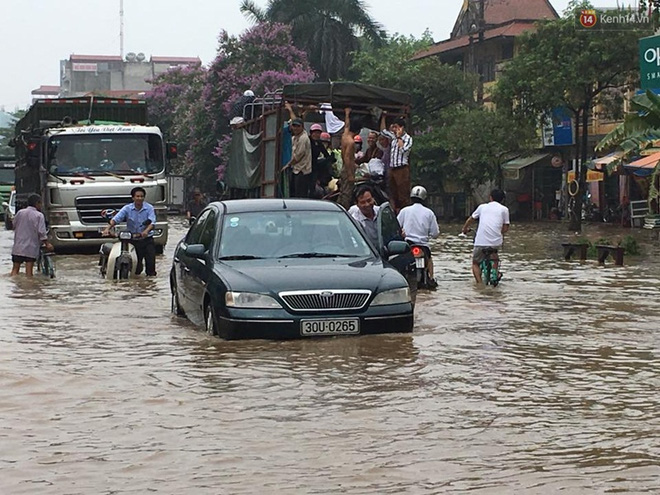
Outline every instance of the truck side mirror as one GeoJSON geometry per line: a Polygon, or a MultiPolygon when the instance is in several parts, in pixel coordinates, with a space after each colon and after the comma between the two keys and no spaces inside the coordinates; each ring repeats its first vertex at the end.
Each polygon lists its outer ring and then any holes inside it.
{"type": "Polygon", "coordinates": [[[39,140],[37,139],[28,139],[26,145],[26,151],[27,157],[34,158],[39,158],[40,149],[39,148],[39,140]]]}
{"type": "Polygon", "coordinates": [[[178,144],[169,142],[165,144],[167,149],[166,155],[168,159],[176,159],[178,155],[177,145],[178,144]]]}

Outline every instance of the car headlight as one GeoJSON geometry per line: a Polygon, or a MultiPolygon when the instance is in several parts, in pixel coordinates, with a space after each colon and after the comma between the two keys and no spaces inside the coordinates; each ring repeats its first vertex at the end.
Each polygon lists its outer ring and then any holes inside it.
{"type": "Polygon", "coordinates": [[[410,289],[407,287],[403,288],[400,288],[388,290],[377,294],[371,304],[373,306],[388,305],[408,303],[411,302],[410,289]]]}
{"type": "Polygon", "coordinates": [[[244,292],[238,292],[228,291],[225,296],[225,300],[226,306],[238,308],[257,308],[268,309],[281,308],[281,305],[272,297],[264,294],[244,292]]]}

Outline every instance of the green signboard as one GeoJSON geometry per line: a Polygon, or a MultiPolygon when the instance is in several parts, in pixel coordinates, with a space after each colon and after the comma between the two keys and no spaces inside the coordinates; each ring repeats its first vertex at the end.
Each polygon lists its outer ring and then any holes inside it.
{"type": "Polygon", "coordinates": [[[639,43],[640,55],[640,76],[641,82],[640,86],[642,90],[660,88],[660,35],[653,36],[640,39],[639,43]]]}

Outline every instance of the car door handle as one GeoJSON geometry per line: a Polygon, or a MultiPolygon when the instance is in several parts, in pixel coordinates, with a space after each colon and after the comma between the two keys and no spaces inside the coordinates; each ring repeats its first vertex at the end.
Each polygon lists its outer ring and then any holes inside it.
{"type": "Polygon", "coordinates": [[[175,263],[179,263],[180,261],[181,260],[177,257],[174,257],[173,260],[175,263]]]}
{"type": "Polygon", "coordinates": [[[190,268],[186,267],[188,266],[183,266],[185,267],[183,268],[185,272],[190,272],[190,268]]]}

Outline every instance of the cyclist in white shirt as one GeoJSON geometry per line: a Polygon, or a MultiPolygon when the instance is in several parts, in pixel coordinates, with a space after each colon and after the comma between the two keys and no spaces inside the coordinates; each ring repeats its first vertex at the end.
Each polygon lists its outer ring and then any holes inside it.
{"type": "Polygon", "coordinates": [[[504,192],[498,189],[493,189],[490,194],[489,202],[480,205],[467,219],[462,230],[463,234],[467,233],[472,223],[478,221],[478,226],[474,242],[472,265],[472,271],[475,279],[480,285],[482,281],[480,265],[485,256],[483,252],[484,248],[492,248],[496,251],[490,256],[494,261],[495,268],[498,269],[499,265],[499,259],[497,251],[503,245],[503,235],[510,229],[509,209],[503,205],[505,197],[504,192]]]}
{"type": "Polygon", "coordinates": [[[405,240],[412,244],[420,245],[427,255],[428,260],[426,267],[431,285],[436,285],[434,278],[434,273],[429,242],[430,238],[435,238],[440,234],[436,217],[432,210],[426,207],[424,203],[427,197],[427,190],[422,186],[414,186],[411,191],[410,196],[412,204],[401,209],[397,217],[398,221],[404,232],[405,240]]]}

